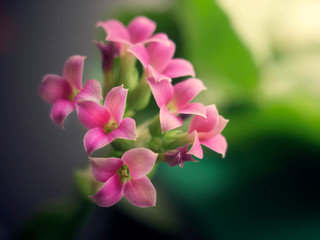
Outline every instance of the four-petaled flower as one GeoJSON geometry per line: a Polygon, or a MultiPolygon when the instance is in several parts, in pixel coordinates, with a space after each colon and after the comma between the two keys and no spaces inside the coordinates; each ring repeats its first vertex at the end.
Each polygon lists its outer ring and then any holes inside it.
{"type": "Polygon", "coordinates": [[[138,16],[131,21],[126,28],[120,21],[113,19],[105,21],[101,21],[97,23],[98,28],[100,25],[105,31],[107,35],[106,37],[106,41],[114,42],[119,43],[123,46],[122,52],[129,47],[140,43],[145,44],[152,41],[161,41],[165,38],[165,34],[161,33],[156,34],[153,36],[151,36],[156,28],[156,24],[151,20],[143,16],[138,16]]]}
{"type": "Polygon", "coordinates": [[[84,101],[77,104],[77,111],[78,117],[81,123],[90,130],[86,134],[84,138],[84,146],[87,153],[89,155],[94,151],[107,145],[117,138],[127,139],[132,140],[136,140],[136,125],[134,119],[128,117],[123,119],[126,104],[126,100],[128,89],[124,89],[123,86],[112,88],[105,99],[104,106],[92,101],[84,101]]]}
{"type": "Polygon", "coordinates": [[[189,130],[189,134],[194,138],[193,146],[188,153],[193,155],[199,158],[203,158],[203,151],[200,145],[203,145],[219,153],[224,157],[227,149],[227,143],[225,137],[221,133],[224,128],[229,120],[225,119],[217,113],[218,111],[215,105],[210,105],[206,107],[206,118],[199,116],[194,116],[190,124],[189,130]]]}
{"type": "Polygon", "coordinates": [[[164,81],[156,82],[152,78],[148,81],[157,104],[160,109],[160,120],[162,132],[174,129],[181,126],[183,124],[183,120],[177,115],[182,114],[194,114],[202,116],[204,118],[206,117],[205,110],[205,106],[200,103],[190,103],[191,100],[201,91],[206,89],[201,80],[193,78],[191,78],[176,84],[173,86],[169,81],[164,81]]]}
{"type": "Polygon", "coordinates": [[[164,80],[171,81],[170,79],[185,76],[195,76],[194,68],[190,62],[184,59],[180,58],[173,58],[175,50],[175,44],[171,40],[163,38],[163,41],[156,41],[149,43],[147,47],[142,44],[137,44],[128,49],[142,64],[147,74],[147,78],[152,76],[156,82],[164,80]]]}
{"type": "Polygon", "coordinates": [[[121,158],[90,158],[93,174],[97,181],[104,182],[104,184],[101,189],[90,198],[98,205],[104,207],[109,207],[120,201],[123,196],[124,195],[130,203],[138,207],[144,208],[145,207],[151,207],[156,205],[156,191],[152,183],[146,175],[151,171],[155,163],[158,154],[156,154],[150,150],[145,148],[135,148],[124,153],[121,158]]]}
{"type": "Polygon", "coordinates": [[[49,74],[44,77],[40,86],[38,92],[42,99],[52,104],[53,104],[51,111],[50,116],[52,120],[63,128],[63,122],[67,115],[71,113],[76,107],[76,103],[82,101],[88,100],[98,102],[103,99],[102,98],[100,83],[93,79],[87,81],[82,89],[82,78],[83,66],[85,57],[76,55],[69,58],[66,62],[64,66],[63,73],[63,77],[53,74],[49,74]]]}

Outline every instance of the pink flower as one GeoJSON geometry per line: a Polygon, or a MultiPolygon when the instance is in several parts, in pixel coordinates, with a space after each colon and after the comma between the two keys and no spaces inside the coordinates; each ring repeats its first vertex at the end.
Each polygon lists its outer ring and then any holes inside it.
{"type": "Polygon", "coordinates": [[[97,181],[104,182],[102,187],[97,193],[90,197],[96,204],[102,207],[109,207],[117,203],[124,195],[131,204],[142,208],[155,206],[156,202],[156,191],[152,183],[146,175],[151,171],[157,158],[157,154],[146,148],[136,148],[125,152],[121,158],[90,158],[93,174],[97,181]]]}
{"type": "Polygon", "coordinates": [[[53,74],[49,74],[44,77],[40,86],[38,92],[42,99],[52,104],[53,104],[50,115],[51,119],[63,128],[63,122],[67,115],[71,113],[76,107],[76,103],[81,101],[88,100],[99,102],[102,98],[101,89],[99,82],[95,80],[88,80],[82,89],[82,78],[83,66],[85,57],[76,55],[69,58],[66,62],[64,66],[63,73],[63,77],[53,74]]]}
{"type": "Polygon", "coordinates": [[[192,158],[191,154],[189,154],[188,149],[189,145],[188,143],[186,146],[177,148],[177,149],[167,151],[165,154],[164,159],[165,163],[166,161],[170,167],[172,167],[176,165],[179,165],[182,169],[184,162],[189,161],[198,162],[192,158]]]}
{"type": "Polygon", "coordinates": [[[200,116],[194,116],[190,124],[189,131],[190,136],[193,136],[194,138],[193,146],[188,153],[193,155],[199,158],[203,158],[203,152],[201,146],[201,144],[219,153],[224,157],[227,149],[227,143],[225,137],[221,135],[221,132],[229,121],[220,116],[217,109],[215,105],[211,105],[206,107],[206,114],[207,118],[200,116]]]}
{"type": "Polygon", "coordinates": [[[201,80],[193,78],[191,78],[176,84],[173,86],[169,81],[164,81],[156,82],[153,78],[149,78],[149,84],[156,102],[160,109],[160,120],[162,131],[163,132],[174,129],[181,126],[183,124],[183,120],[177,115],[182,114],[194,114],[202,116],[204,118],[206,117],[205,112],[205,106],[200,103],[188,103],[200,92],[206,89],[201,80]]]}
{"type": "Polygon", "coordinates": [[[127,50],[132,53],[140,61],[147,73],[147,77],[153,77],[156,82],[163,80],[172,81],[170,79],[185,76],[190,76],[194,77],[195,73],[192,64],[188,61],[184,59],[178,58],[172,59],[175,51],[175,43],[168,39],[163,39],[163,41],[156,41],[149,43],[147,47],[141,44],[134,45],[127,50]]]}
{"type": "Polygon", "coordinates": [[[127,139],[132,140],[136,140],[136,128],[135,121],[131,118],[123,118],[126,104],[126,100],[128,89],[124,89],[122,85],[118,87],[114,87],[107,95],[103,106],[93,101],[83,101],[77,104],[77,112],[79,120],[86,128],[91,129],[86,134],[84,138],[84,144],[86,152],[90,155],[94,151],[107,145],[117,138],[127,139]]]}
{"type": "Polygon", "coordinates": [[[112,19],[110,20],[99,22],[98,21],[97,26],[101,26],[105,31],[107,35],[106,40],[107,41],[115,42],[120,43],[126,46],[126,47],[134,45],[140,43],[144,44],[151,41],[158,41],[163,39],[164,34],[160,33],[155,35],[151,37],[156,28],[156,24],[151,20],[143,16],[138,16],[131,21],[126,28],[120,21],[112,19]]]}

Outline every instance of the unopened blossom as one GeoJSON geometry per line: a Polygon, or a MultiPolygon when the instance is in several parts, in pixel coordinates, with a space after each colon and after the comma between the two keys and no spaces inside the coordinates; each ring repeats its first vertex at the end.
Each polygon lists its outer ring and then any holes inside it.
{"type": "Polygon", "coordinates": [[[107,44],[103,42],[95,42],[96,45],[99,49],[101,53],[102,60],[102,64],[103,70],[104,72],[111,71],[112,71],[114,60],[115,58],[119,56],[120,52],[120,48],[119,44],[112,42],[111,42],[107,44]]]}
{"type": "Polygon", "coordinates": [[[195,76],[194,68],[190,62],[184,59],[180,58],[173,58],[175,50],[175,46],[174,42],[168,39],[163,39],[163,41],[156,41],[149,43],[147,47],[142,44],[135,45],[127,50],[132,53],[139,60],[143,66],[147,74],[146,78],[153,77],[156,82],[163,80],[172,81],[170,79],[185,76],[195,76]]]}
{"type": "Polygon", "coordinates": [[[179,147],[176,149],[167,151],[164,156],[164,161],[168,163],[168,165],[172,167],[176,165],[179,165],[182,169],[184,162],[189,161],[197,162],[198,161],[194,160],[188,150],[189,144],[187,144],[187,145],[183,147],[179,147]]]}
{"type": "Polygon", "coordinates": [[[189,131],[189,135],[194,139],[192,148],[190,149],[189,153],[199,158],[203,158],[203,151],[201,145],[203,145],[220,154],[224,157],[227,149],[227,143],[225,137],[221,133],[224,128],[229,120],[224,119],[223,117],[219,115],[218,111],[215,105],[211,105],[206,107],[206,118],[199,116],[194,116],[190,124],[189,131]]]}
{"type": "Polygon", "coordinates": [[[149,84],[156,102],[160,109],[160,121],[162,132],[174,129],[181,126],[183,124],[183,120],[179,116],[179,114],[193,114],[202,116],[204,118],[206,117],[205,112],[205,106],[200,103],[189,103],[197,94],[206,89],[204,85],[201,80],[195,78],[191,78],[178,83],[173,86],[170,81],[163,81],[157,82],[151,78],[149,80],[149,84]]]}
{"type": "Polygon", "coordinates": [[[88,100],[98,102],[102,99],[101,89],[100,85],[98,81],[92,79],[87,81],[82,89],[82,77],[84,61],[85,57],[83,56],[76,55],[69,58],[66,62],[64,66],[63,72],[63,76],[59,76],[54,74],[45,75],[39,88],[38,92],[42,99],[49,103],[53,104],[50,115],[51,119],[56,123],[62,127],[64,119],[76,108],[76,103],[81,101],[88,100]]]}
{"type": "Polygon", "coordinates": [[[124,89],[122,85],[118,87],[114,87],[107,95],[103,106],[98,103],[91,101],[84,101],[77,104],[77,112],[79,120],[85,127],[89,129],[84,138],[84,146],[87,153],[89,155],[94,151],[107,145],[117,138],[127,139],[132,140],[136,140],[136,125],[134,119],[130,118],[123,118],[126,104],[126,100],[128,89],[124,89]]]}
{"type": "Polygon", "coordinates": [[[156,206],[156,191],[152,183],[146,175],[151,171],[154,166],[158,154],[156,154],[150,150],[145,148],[135,148],[124,153],[121,158],[116,158],[112,157],[108,158],[90,158],[91,165],[93,174],[96,179],[97,180],[104,183],[102,187],[97,193],[90,197],[96,204],[102,207],[109,207],[115,204],[122,199],[123,195],[131,204],[142,208],[156,206]]]}

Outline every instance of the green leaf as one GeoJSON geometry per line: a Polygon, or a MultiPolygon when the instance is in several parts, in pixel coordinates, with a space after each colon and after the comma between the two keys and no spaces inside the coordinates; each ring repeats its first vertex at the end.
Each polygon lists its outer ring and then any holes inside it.
{"type": "Polygon", "coordinates": [[[193,63],[198,77],[199,77],[207,84],[211,81],[215,81],[215,85],[224,90],[224,94],[230,97],[248,99],[249,96],[254,94],[258,81],[258,71],[251,55],[247,48],[241,41],[232,27],[226,14],[220,8],[214,0],[181,0],[177,14],[177,18],[180,23],[183,37],[183,51],[186,55],[193,63]]]}

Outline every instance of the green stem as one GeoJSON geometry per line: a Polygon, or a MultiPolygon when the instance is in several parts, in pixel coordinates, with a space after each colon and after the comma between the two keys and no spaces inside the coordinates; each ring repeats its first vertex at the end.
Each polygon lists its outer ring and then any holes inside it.
{"type": "Polygon", "coordinates": [[[110,90],[115,86],[113,72],[112,70],[108,70],[110,71],[105,71],[103,74],[102,91],[103,97],[105,97],[110,90]]]}
{"type": "Polygon", "coordinates": [[[152,120],[149,126],[149,131],[152,136],[160,136],[162,135],[160,121],[159,114],[157,114],[152,120]]]}
{"type": "Polygon", "coordinates": [[[138,81],[138,77],[139,77],[138,71],[135,66],[136,62],[136,58],[131,54],[126,52],[120,57],[119,62],[119,71],[117,83],[119,85],[123,84],[125,88],[134,89],[136,86],[138,81]]]}

